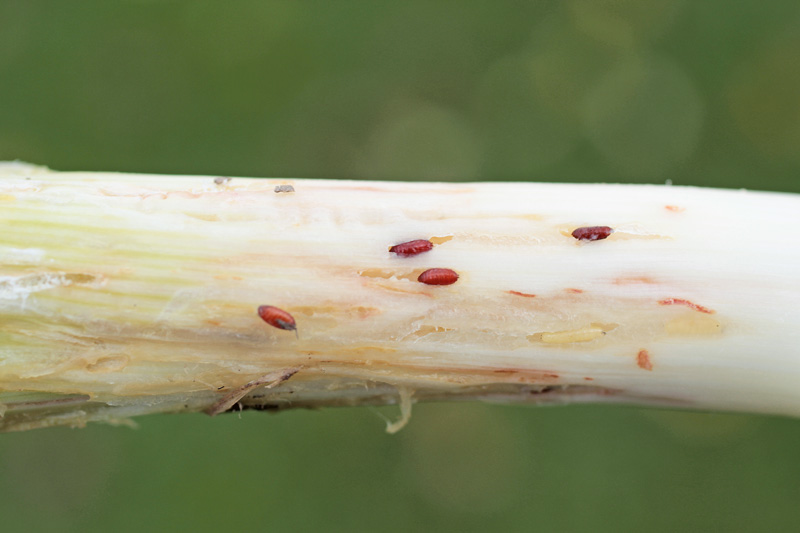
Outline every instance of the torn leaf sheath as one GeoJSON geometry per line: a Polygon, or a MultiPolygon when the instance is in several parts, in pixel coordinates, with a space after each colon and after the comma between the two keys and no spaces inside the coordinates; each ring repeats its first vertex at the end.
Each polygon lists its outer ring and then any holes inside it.
{"type": "Polygon", "coordinates": [[[104,173],[57,173],[31,166],[0,165],[0,428],[8,430],[100,420],[117,421],[152,412],[210,411],[244,391],[231,408],[278,408],[397,403],[400,390],[411,391],[414,400],[469,399],[515,402],[606,401],[800,416],[800,237],[800,200],[797,195],[660,186],[509,183],[401,183],[131,175],[104,173]],[[278,383],[259,383],[265,376],[293,369],[292,376],[278,383]],[[413,254],[391,253],[391,247],[417,241],[413,254]],[[611,228],[596,240],[576,238],[598,227],[611,228]]]}

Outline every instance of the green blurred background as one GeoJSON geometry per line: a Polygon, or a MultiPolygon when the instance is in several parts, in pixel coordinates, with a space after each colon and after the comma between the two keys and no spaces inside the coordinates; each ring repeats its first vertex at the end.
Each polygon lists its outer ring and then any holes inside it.
{"type": "MultiPolygon", "coordinates": [[[[20,159],[62,170],[111,170],[163,173],[419,180],[507,180],[665,183],[800,192],[800,2],[639,0],[487,1],[99,1],[0,0],[0,159],[20,159]]],[[[396,417],[391,408],[233,414],[212,419],[199,415],[143,417],[138,430],[101,426],[0,435],[0,522],[4,531],[274,530],[279,531],[541,530],[556,531],[797,531],[800,523],[800,421],[768,417],[686,413],[618,407],[521,408],[466,404],[416,405],[410,425],[397,436],[384,435],[382,415],[396,417]]]]}

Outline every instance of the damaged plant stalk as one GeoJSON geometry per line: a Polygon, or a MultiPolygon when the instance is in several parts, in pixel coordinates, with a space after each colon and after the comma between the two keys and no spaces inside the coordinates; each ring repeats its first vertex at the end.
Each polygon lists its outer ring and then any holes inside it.
{"type": "Polygon", "coordinates": [[[403,416],[390,430],[403,426],[415,401],[457,399],[529,403],[613,402],[799,416],[800,404],[800,199],[797,195],[663,186],[512,183],[404,183],[132,175],[105,173],[60,173],[29,165],[5,164],[0,171],[0,429],[5,431],[100,421],[119,423],[147,413],[203,411],[212,415],[238,408],[268,409],[400,403],[403,416]]]}

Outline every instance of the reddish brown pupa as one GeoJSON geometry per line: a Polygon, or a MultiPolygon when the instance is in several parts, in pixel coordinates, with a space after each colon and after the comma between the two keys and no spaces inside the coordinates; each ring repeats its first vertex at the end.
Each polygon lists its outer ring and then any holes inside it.
{"type": "Polygon", "coordinates": [[[263,305],[258,307],[258,316],[268,324],[276,328],[284,330],[295,331],[297,337],[297,329],[295,319],[288,312],[276,307],[267,305],[263,305]]]}
{"type": "Polygon", "coordinates": [[[419,282],[430,285],[450,285],[454,283],[459,279],[459,275],[454,270],[443,268],[432,268],[421,273],[418,278],[419,282]]]}
{"type": "Polygon", "coordinates": [[[588,241],[592,241],[605,239],[611,235],[614,231],[611,227],[605,226],[593,226],[591,227],[582,227],[575,229],[572,233],[573,237],[579,240],[588,241]]]}
{"type": "Polygon", "coordinates": [[[391,247],[388,251],[403,257],[407,257],[417,255],[433,249],[433,244],[428,240],[420,239],[398,244],[391,247]]]}

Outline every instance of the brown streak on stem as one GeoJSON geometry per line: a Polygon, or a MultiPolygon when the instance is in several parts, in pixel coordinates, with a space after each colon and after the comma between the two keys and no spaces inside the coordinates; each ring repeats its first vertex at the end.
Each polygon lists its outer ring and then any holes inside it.
{"type": "Polygon", "coordinates": [[[653,370],[653,366],[651,361],[649,352],[645,349],[641,349],[637,355],[637,363],[638,367],[644,370],[651,371],[653,370]]]}
{"type": "Polygon", "coordinates": [[[685,299],[673,298],[668,298],[658,301],[659,305],[665,306],[670,305],[683,305],[688,307],[696,311],[703,313],[709,314],[713,314],[716,312],[713,310],[705,307],[694,303],[690,301],[685,299]]]}
{"type": "Polygon", "coordinates": [[[514,295],[518,296],[531,298],[536,297],[536,295],[512,290],[509,290],[508,293],[514,295]]]}

